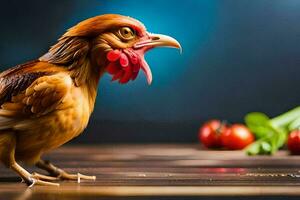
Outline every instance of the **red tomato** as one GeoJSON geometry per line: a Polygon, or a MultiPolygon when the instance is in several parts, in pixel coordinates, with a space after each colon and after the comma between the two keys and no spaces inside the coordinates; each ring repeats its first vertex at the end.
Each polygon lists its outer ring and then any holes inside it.
{"type": "Polygon", "coordinates": [[[217,148],[221,147],[221,141],[220,137],[221,133],[225,131],[227,127],[226,126],[226,125],[219,120],[211,120],[207,122],[199,129],[199,135],[198,133],[199,139],[204,146],[208,148],[217,148]]]}
{"type": "Polygon", "coordinates": [[[293,154],[300,154],[300,130],[296,130],[292,131],[289,135],[288,140],[288,148],[291,152],[293,154]]]}
{"type": "Polygon", "coordinates": [[[226,148],[232,150],[239,150],[244,148],[255,140],[254,136],[247,127],[241,124],[234,124],[224,132],[221,136],[222,145],[226,148]]]}

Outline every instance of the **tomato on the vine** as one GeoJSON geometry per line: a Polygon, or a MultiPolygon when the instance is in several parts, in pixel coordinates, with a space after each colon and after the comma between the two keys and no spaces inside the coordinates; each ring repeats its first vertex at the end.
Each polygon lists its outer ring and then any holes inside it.
{"type": "Polygon", "coordinates": [[[292,154],[300,154],[300,130],[295,130],[293,131],[289,134],[287,145],[288,145],[288,148],[292,154]]]}
{"type": "Polygon", "coordinates": [[[220,135],[224,132],[225,132],[227,128],[226,124],[225,124],[219,120],[211,120],[203,124],[203,125],[199,130],[198,136],[200,141],[205,147],[210,148],[220,148],[222,145],[220,135]]]}
{"type": "Polygon", "coordinates": [[[226,149],[235,150],[239,150],[244,148],[250,144],[255,140],[254,136],[247,127],[241,124],[234,124],[229,128],[225,131],[225,132],[221,134],[221,140],[222,144],[226,149]]]}

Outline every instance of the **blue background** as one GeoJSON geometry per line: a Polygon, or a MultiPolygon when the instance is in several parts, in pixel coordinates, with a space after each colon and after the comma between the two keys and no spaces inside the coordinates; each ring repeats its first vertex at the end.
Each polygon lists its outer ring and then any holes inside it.
{"type": "Polygon", "coordinates": [[[2,3],[0,10],[1,33],[0,54],[0,65],[2,70],[20,63],[37,58],[48,50],[49,46],[53,44],[66,29],[87,18],[107,13],[116,13],[130,16],[141,20],[150,32],[167,34],[176,38],[181,44],[183,48],[183,54],[173,49],[155,49],[147,54],[146,58],[152,70],[154,79],[151,87],[146,84],[145,76],[141,73],[136,81],[123,85],[110,82],[110,75],[105,75],[100,82],[97,103],[86,134],[79,137],[75,142],[189,142],[196,141],[198,127],[204,121],[211,118],[219,118],[234,122],[242,122],[245,114],[251,111],[261,111],[273,116],[299,105],[300,95],[299,89],[300,61],[299,55],[300,33],[300,1],[296,0],[187,0],[183,1],[165,0],[138,1],[134,0],[105,0],[25,1],[10,0],[2,3]]]}

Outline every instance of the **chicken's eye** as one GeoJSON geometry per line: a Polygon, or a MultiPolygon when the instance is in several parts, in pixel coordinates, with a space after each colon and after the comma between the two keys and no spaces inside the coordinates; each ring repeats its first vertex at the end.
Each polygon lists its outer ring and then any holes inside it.
{"type": "Polygon", "coordinates": [[[126,40],[128,40],[133,39],[136,35],[134,30],[129,27],[122,27],[121,29],[120,27],[119,33],[122,38],[126,40]]]}

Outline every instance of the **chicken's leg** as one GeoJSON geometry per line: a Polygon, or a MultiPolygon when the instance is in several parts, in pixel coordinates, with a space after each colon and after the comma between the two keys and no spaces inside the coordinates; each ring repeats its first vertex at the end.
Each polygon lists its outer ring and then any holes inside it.
{"type": "Polygon", "coordinates": [[[50,179],[47,178],[54,178],[45,176],[41,177],[37,176],[36,175],[35,173],[31,174],[18,164],[15,159],[16,138],[15,133],[11,131],[1,131],[0,134],[0,159],[3,164],[17,173],[22,179],[25,183],[31,187],[34,185],[58,186],[59,184],[46,181],[50,179]]]}
{"type": "Polygon", "coordinates": [[[36,164],[37,167],[47,171],[51,176],[54,176],[59,178],[63,180],[77,180],[79,184],[81,179],[90,180],[95,180],[96,178],[96,176],[89,176],[78,173],[76,174],[72,174],[68,173],[61,169],[55,166],[51,163],[49,161],[39,160],[36,164]]]}
{"type": "Polygon", "coordinates": [[[9,167],[13,170],[18,174],[20,175],[20,176],[25,182],[29,187],[31,187],[35,185],[53,186],[59,186],[59,184],[58,183],[54,183],[46,181],[42,181],[45,180],[49,180],[47,176],[42,177],[38,176],[34,175],[36,174],[31,174],[19,165],[19,164],[15,162],[9,167]],[[39,180],[42,179],[44,180],[39,180]]]}

